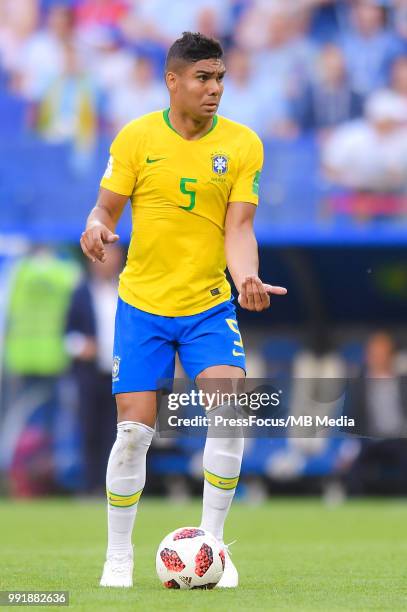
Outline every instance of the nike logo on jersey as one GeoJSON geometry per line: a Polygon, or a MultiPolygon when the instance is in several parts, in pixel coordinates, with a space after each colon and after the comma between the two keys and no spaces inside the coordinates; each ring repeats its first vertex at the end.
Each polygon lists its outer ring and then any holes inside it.
{"type": "Polygon", "coordinates": [[[166,159],[167,158],[162,158],[150,159],[149,155],[146,159],[146,161],[148,164],[153,163],[166,159]]]}

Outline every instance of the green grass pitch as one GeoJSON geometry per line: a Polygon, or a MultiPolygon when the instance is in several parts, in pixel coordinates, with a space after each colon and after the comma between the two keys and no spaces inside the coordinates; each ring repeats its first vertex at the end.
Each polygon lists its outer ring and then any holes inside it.
{"type": "Polygon", "coordinates": [[[105,506],[103,501],[87,502],[59,500],[12,503],[6,501],[0,502],[0,549],[1,553],[0,584],[2,590],[70,590],[70,610],[141,610],[145,609],[186,610],[330,610],[407,610],[407,504],[403,501],[370,500],[349,502],[340,507],[328,508],[317,500],[273,499],[258,508],[239,503],[234,504],[227,524],[226,541],[238,539],[233,548],[233,558],[240,573],[239,589],[204,591],[173,591],[162,588],[155,574],[155,552],[161,538],[168,532],[180,526],[197,524],[200,517],[200,505],[198,501],[182,505],[144,499],[140,505],[134,540],[136,547],[135,585],[133,589],[102,589],[98,587],[105,549],[105,506]]]}

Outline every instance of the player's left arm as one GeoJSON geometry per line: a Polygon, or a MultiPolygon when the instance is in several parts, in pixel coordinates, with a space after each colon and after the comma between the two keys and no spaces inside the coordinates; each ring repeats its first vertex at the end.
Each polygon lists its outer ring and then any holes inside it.
{"type": "Polygon", "coordinates": [[[270,294],[284,295],[288,292],[285,288],[263,283],[258,276],[259,261],[258,256],[258,248],[253,226],[253,222],[256,209],[256,205],[246,202],[229,202],[225,222],[225,250],[227,266],[239,294],[238,301],[243,308],[258,312],[270,307],[270,294]]]}

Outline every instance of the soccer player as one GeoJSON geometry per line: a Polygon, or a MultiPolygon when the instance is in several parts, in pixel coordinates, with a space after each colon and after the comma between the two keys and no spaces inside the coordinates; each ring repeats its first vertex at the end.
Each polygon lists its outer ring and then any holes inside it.
{"type": "MultiPolygon", "coordinates": [[[[261,140],[248,128],[216,114],[222,94],[225,69],[220,43],[198,33],[185,32],[170,48],[166,60],[165,76],[170,98],[170,108],[139,117],[124,127],[115,139],[96,205],[89,215],[81,240],[82,249],[91,260],[104,262],[109,253],[105,246],[118,240],[115,228],[127,201],[131,198],[133,231],[125,268],[120,277],[113,364],[113,392],[116,398],[118,414],[117,439],[112,449],[107,468],[108,526],[108,546],[101,586],[130,587],[133,583],[133,563],[132,532],[138,504],[145,482],[146,455],[153,436],[156,417],[156,394],[160,379],[173,378],[176,350],[188,376],[199,384],[208,379],[238,379],[245,376],[245,356],[230,288],[225,275],[226,264],[238,292],[239,306],[252,311],[262,311],[270,306],[270,294],[284,295],[287,290],[263,283],[258,276],[258,250],[253,228],[263,156],[261,140]]],[[[207,436],[202,464],[205,476],[201,527],[208,530],[223,543],[223,528],[238,481],[243,453],[242,437],[219,438],[207,436]]],[[[226,549],[225,570],[218,587],[236,587],[239,575],[226,549]]]]}

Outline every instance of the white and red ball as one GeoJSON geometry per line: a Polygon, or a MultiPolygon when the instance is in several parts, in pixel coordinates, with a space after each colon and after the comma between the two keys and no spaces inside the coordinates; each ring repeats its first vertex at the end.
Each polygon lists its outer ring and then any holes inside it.
{"type": "Polygon", "coordinates": [[[225,562],[225,555],[222,545],[210,532],[194,527],[184,527],[176,530],[167,535],[159,545],[156,557],[156,568],[159,579],[166,588],[185,589],[192,589],[196,588],[209,589],[214,588],[219,581],[223,574],[225,562]]]}

